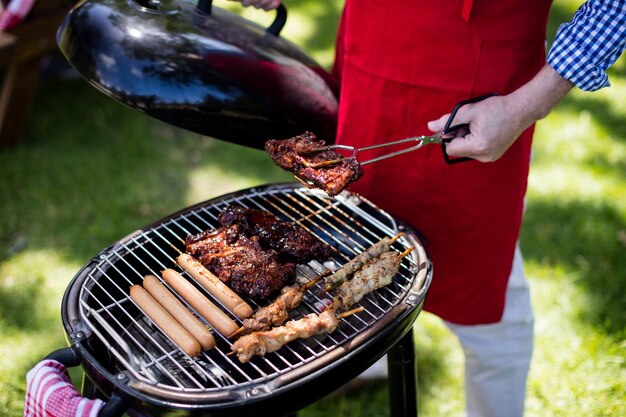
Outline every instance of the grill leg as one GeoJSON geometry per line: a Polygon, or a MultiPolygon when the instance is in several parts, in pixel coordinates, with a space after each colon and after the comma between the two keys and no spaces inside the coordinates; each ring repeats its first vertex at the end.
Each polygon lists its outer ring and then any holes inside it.
{"type": "Polygon", "coordinates": [[[418,416],[417,384],[417,370],[415,354],[415,346],[412,328],[388,353],[389,383],[389,390],[390,412],[391,417],[418,416]]]}

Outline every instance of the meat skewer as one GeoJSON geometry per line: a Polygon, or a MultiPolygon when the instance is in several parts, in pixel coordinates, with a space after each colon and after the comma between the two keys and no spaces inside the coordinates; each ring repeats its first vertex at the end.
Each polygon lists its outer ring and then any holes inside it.
{"type": "Polygon", "coordinates": [[[382,254],[390,250],[393,243],[403,235],[402,232],[392,238],[386,237],[371,246],[357,255],[336,271],[325,280],[326,287],[324,291],[329,291],[339,286],[343,283],[366,263],[371,259],[378,257],[382,254]]]}
{"type": "Polygon", "coordinates": [[[336,297],[332,307],[339,310],[348,308],[357,303],[367,294],[390,284],[393,278],[398,272],[402,259],[415,248],[412,246],[400,254],[395,251],[389,251],[382,254],[379,257],[371,259],[365,263],[362,268],[355,272],[351,280],[345,282],[338,288],[336,297]]]}
{"type": "Polygon", "coordinates": [[[358,308],[338,315],[334,308],[329,308],[318,314],[312,313],[305,316],[302,319],[289,321],[285,325],[266,331],[256,332],[243,336],[234,343],[231,347],[232,353],[235,353],[241,363],[247,363],[254,355],[264,355],[267,353],[274,352],[293,340],[308,338],[315,335],[329,333],[333,332],[337,328],[340,319],[359,312],[363,310],[363,306],[358,308]]]}
{"type": "Polygon", "coordinates": [[[356,272],[351,280],[344,282],[338,290],[338,295],[334,300],[332,304],[319,314],[311,313],[299,320],[288,321],[284,326],[275,327],[270,330],[251,333],[240,338],[230,348],[242,363],[248,363],[252,356],[276,351],[286,344],[294,340],[307,338],[315,335],[333,332],[338,325],[339,319],[363,310],[363,307],[337,314],[338,310],[347,308],[355,304],[367,294],[389,284],[398,271],[402,259],[412,251],[415,247],[411,247],[399,254],[395,251],[389,251],[376,258],[370,259],[361,269],[356,272]]]}
{"type": "Polygon", "coordinates": [[[268,330],[274,326],[279,326],[288,319],[288,313],[297,307],[301,301],[305,291],[327,275],[330,271],[326,272],[309,282],[301,286],[297,284],[285,287],[281,290],[281,294],[270,304],[257,310],[250,318],[243,320],[243,324],[231,337],[236,337],[243,333],[247,334],[256,331],[263,331],[268,330]]]}

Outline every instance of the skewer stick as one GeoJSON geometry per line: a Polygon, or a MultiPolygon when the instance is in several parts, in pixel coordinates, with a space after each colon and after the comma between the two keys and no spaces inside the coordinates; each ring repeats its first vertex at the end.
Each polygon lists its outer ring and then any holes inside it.
{"type": "Polygon", "coordinates": [[[337,319],[342,319],[352,315],[363,311],[364,309],[363,305],[358,307],[344,312],[343,312],[337,315],[337,319]]]}
{"type": "Polygon", "coordinates": [[[247,329],[243,326],[242,326],[233,333],[229,336],[227,337],[230,339],[234,338],[246,330],[247,329]]]}
{"type": "Polygon", "coordinates": [[[411,246],[408,248],[403,252],[398,255],[398,260],[400,260],[406,256],[411,252],[413,251],[414,247],[415,246],[411,246]]]}
{"type": "Polygon", "coordinates": [[[308,282],[301,286],[301,292],[303,292],[307,290],[311,287],[313,286],[322,279],[331,274],[332,272],[331,270],[327,270],[312,280],[308,282]]]}
{"type": "Polygon", "coordinates": [[[391,238],[390,242],[391,244],[395,243],[396,239],[397,240],[404,235],[404,232],[399,232],[397,235],[392,238],[391,238]]]}
{"type": "MultiPolygon", "coordinates": [[[[179,249],[170,242],[167,243],[177,252],[179,253],[177,254],[181,254],[184,253],[179,250],[181,249],[179,249]]],[[[184,242],[181,238],[180,240],[184,243],[184,242]]]]}

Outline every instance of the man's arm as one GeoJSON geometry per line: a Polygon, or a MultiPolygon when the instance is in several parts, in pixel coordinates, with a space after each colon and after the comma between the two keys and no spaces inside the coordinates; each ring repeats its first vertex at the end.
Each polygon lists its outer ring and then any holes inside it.
{"type": "MultiPolygon", "coordinates": [[[[462,107],[457,114],[454,120],[454,124],[469,123],[471,132],[464,137],[460,137],[447,144],[446,149],[448,154],[456,157],[465,156],[484,162],[490,162],[499,159],[521,134],[526,129],[538,120],[546,116],[572,88],[574,84],[560,76],[550,65],[546,64],[538,74],[530,81],[509,95],[493,97],[483,101],[462,107]]],[[[429,129],[435,132],[442,131],[449,116],[448,113],[439,119],[428,123],[429,129]]]]}
{"type": "MultiPolygon", "coordinates": [[[[468,156],[483,162],[495,161],[500,158],[526,128],[547,115],[571,89],[575,85],[582,90],[591,91],[610,85],[605,72],[623,52],[626,47],[626,0],[589,0],[579,8],[570,22],[562,25],[559,29],[545,65],[533,79],[512,93],[504,96],[490,98],[485,101],[462,107],[455,118],[455,123],[469,123],[471,133],[448,144],[447,151],[451,156],[468,156]]],[[[428,128],[436,132],[442,131],[448,116],[444,115],[439,119],[429,123],[428,128]]]]}

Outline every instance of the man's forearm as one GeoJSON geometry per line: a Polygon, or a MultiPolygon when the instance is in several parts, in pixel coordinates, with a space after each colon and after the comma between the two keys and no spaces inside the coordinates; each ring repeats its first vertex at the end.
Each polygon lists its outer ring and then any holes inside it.
{"type": "MultiPolygon", "coordinates": [[[[462,107],[455,118],[455,123],[469,123],[471,132],[464,137],[455,139],[447,145],[448,155],[473,158],[483,162],[488,162],[498,160],[520,135],[526,129],[538,120],[546,116],[572,88],[573,84],[559,75],[552,67],[546,64],[533,79],[508,95],[492,97],[486,100],[462,107]]],[[[442,130],[449,115],[444,115],[440,119],[429,123],[429,128],[433,131],[438,132],[442,130]]]]}
{"type": "Polygon", "coordinates": [[[561,76],[547,63],[533,79],[509,95],[511,101],[515,106],[519,106],[519,114],[523,115],[522,122],[526,128],[538,120],[547,116],[550,112],[573,87],[575,85],[561,76]]]}

